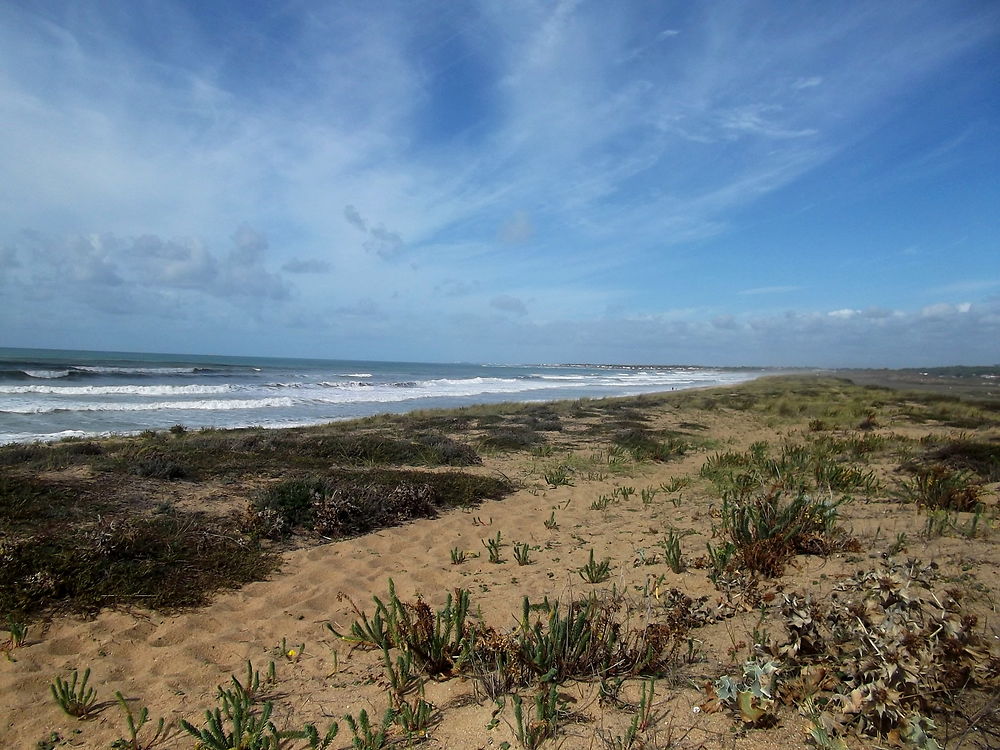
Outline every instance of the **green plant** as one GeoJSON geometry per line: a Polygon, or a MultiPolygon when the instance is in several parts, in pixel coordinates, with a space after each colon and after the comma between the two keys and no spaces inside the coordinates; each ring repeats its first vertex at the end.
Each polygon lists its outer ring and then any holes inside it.
{"type": "Polygon", "coordinates": [[[62,737],[58,732],[52,731],[48,735],[37,741],[35,748],[38,750],[52,750],[65,743],[62,737]]]}
{"type": "Polygon", "coordinates": [[[559,702],[557,687],[554,683],[546,690],[541,690],[535,695],[534,708],[533,714],[525,718],[521,696],[513,695],[515,725],[513,727],[520,746],[526,750],[534,750],[542,745],[547,739],[554,738],[558,730],[559,710],[559,702]]]}
{"type": "Polygon", "coordinates": [[[603,510],[607,509],[614,499],[614,495],[606,495],[602,494],[595,500],[591,504],[590,508],[593,510],[603,510]]]}
{"type": "Polygon", "coordinates": [[[612,737],[604,737],[605,744],[614,750],[629,750],[648,746],[640,737],[641,733],[647,732],[656,723],[658,718],[654,712],[655,679],[649,679],[642,682],[640,686],[640,701],[634,708],[635,712],[629,726],[624,735],[612,737]]]}
{"type": "Polygon", "coordinates": [[[241,690],[232,690],[219,687],[219,707],[205,712],[206,726],[201,729],[182,719],[180,723],[183,729],[193,736],[204,750],[278,750],[283,739],[299,736],[299,733],[280,733],[270,719],[273,709],[272,702],[265,702],[259,712],[254,709],[254,705],[249,696],[241,690]]]}
{"type": "Polygon", "coordinates": [[[112,744],[112,750],[148,750],[166,736],[166,727],[164,718],[160,718],[157,723],[156,728],[151,737],[140,742],[138,735],[149,720],[149,712],[147,707],[143,706],[140,710],[138,716],[133,713],[127,701],[120,691],[115,691],[115,697],[124,715],[129,734],[129,739],[120,738],[112,744]]]}
{"type": "Polygon", "coordinates": [[[480,540],[489,553],[489,562],[497,564],[504,562],[501,555],[501,550],[503,546],[501,535],[499,530],[494,538],[480,540]]]}
{"type": "Polygon", "coordinates": [[[936,510],[973,511],[979,503],[980,488],[970,473],[959,471],[953,471],[942,465],[921,468],[913,478],[900,484],[902,499],[912,501],[923,507],[936,510]]]}
{"type": "Polygon", "coordinates": [[[6,626],[9,636],[6,641],[0,644],[0,649],[5,655],[8,660],[12,662],[16,661],[12,654],[12,651],[23,646],[26,642],[29,628],[27,624],[14,620],[13,616],[8,614],[6,626]]]}
{"type": "Polygon", "coordinates": [[[946,510],[942,509],[937,509],[928,511],[924,528],[924,534],[925,538],[929,539],[946,535],[949,530],[956,527],[956,518],[946,510]]]}
{"type": "Polygon", "coordinates": [[[669,531],[666,536],[658,545],[663,549],[665,559],[671,570],[675,573],[682,573],[686,568],[682,556],[680,545],[681,535],[677,534],[673,531],[669,531]]]}
{"type": "Polygon", "coordinates": [[[717,547],[713,546],[710,542],[706,542],[707,555],[710,569],[709,573],[709,577],[712,582],[718,584],[722,575],[727,572],[736,551],[736,546],[731,542],[723,542],[717,547]]]}
{"type": "Polygon", "coordinates": [[[421,696],[412,705],[404,699],[398,703],[395,710],[394,721],[409,733],[415,733],[423,736],[435,720],[435,707],[421,696]]]}
{"type": "Polygon", "coordinates": [[[457,547],[451,549],[450,553],[451,565],[459,565],[467,560],[468,556],[467,552],[457,547]]]}
{"type": "Polygon", "coordinates": [[[347,600],[359,619],[352,624],[348,633],[341,633],[328,623],[326,627],[338,638],[357,648],[370,649],[390,649],[398,639],[398,612],[403,608],[396,595],[393,579],[389,579],[388,584],[389,590],[388,605],[377,596],[372,597],[377,609],[370,619],[350,598],[339,595],[338,599],[343,598],[347,600]]]}
{"type": "Polygon", "coordinates": [[[422,669],[433,677],[451,675],[468,655],[470,645],[468,629],[466,623],[470,605],[469,590],[456,588],[454,594],[448,593],[444,608],[433,614],[428,605],[419,599],[413,605],[405,605],[395,599],[397,631],[396,639],[400,648],[412,654],[422,669]]]}
{"type": "Polygon", "coordinates": [[[611,563],[607,558],[599,563],[595,561],[594,550],[591,548],[588,563],[578,569],[578,573],[585,582],[592,584],[602,583],[610,578],[611,563]]]}
{"type": "Polygon", "coordinates": [[[352,624],[350,632],[345,635],[328,623],[327,627],[334,635],[356,647],[387,650],[395,646],[412,655],[426,672],[432,676],[450,674],[468,654],[469,630],[466,625],[470,599],[468,589],[457,589],[447,595],[445,607],[435,614],[428,605],[419,599],[414,604],[405,604],[396,596],[394,582],[389,579],[389,596],[387,602],[373,596],[377,612],[370,618],[351,601],[351,605],[360,618],[352,624]]]}
{"type": "Polygon", "coordinates": [[[394,705],[400,704],[406,695],[421,688],[423,681],[413,670],[414,665],[412,655],[406,651],[401,652],[393,661],[387,648],[383,648],[382,652],[385,671],[391,692],[392,701],[394,705]]]}
{"type": "MultiPolygon", "coordinates": [[[[276,686],[277,682],[275,662],[270,660],[266,674],[262,677],[259,671],[254,668],[250,660],[247,660],[245,673],[242,681],[234,675],[230,676],[234,690],[244,693],[252,703],[258,702],[264,698],[268,692],[276,686]]],[[[283,639],[281,647],[283,653],[287,647],[283,639]]]]}
{"type": "Polygon", "coordinates": [[[693,480],[688,476],[682,476],[678,477],[674,477],[667,481],[660,484],[660,490],[668,494],[677,492],[690,486],[693,480]]]}
{"type": "Polygon", "coordinates": [[[657,488],[648,487],[641,490],[641,500],[644,505],[651,505],[659,491],[657,488]]]}
{"type": "Polygon", "coordinates": [[[558,524],[556,520],[555,513],[556,512],[552,511],[549,518],[543,522],[546,529],[553,530],[558,529],[558,524]]]}
{"type": "Polygon", "coordinates": [[[518,564],[522,566],[530,564],[530,546],[526,543],[515,543],[513,547],[515,558],[518,564]]]}
{"type": "Polygon", "coordinates": [[[980,503],[976,507],[972,517],[967,524],[963,525],[960,529],[961,534],[967,538],[975,538],[978,530],[981,519],[985,510],[984,506],[980,503]]]}
{"type": "Polygon", "coordinates": [[[8,630],[9,636],[7,643],[10,648],[18,648],[24,645],[27,639],[29,628],[27,624],[15,620],[12,615],[8,614],[6,622],[6,629],[8,630]]]}
{"type": "Polygon", "coordinates": [[[743,664],[743,679],[737,680],[725,675],[718,679],[710,689],[721,705],[737,711],[742,721],[747,724],[754,724],[774,715],[777,681],[779,666],[777,662],[752,659],[743,664]]]}
{"type": "Polygon", "coordinates": [[[361,709],[357,719],[348,713],[344,718],[352,734],[352,747],[356,750],[381,750],[389,745],[389,729],[393,723],[395,715],[391,708],[386,711],[379,726],[373,727],[366,709],[361,709]]]}
{"type": "Polygon", "coordinates": [[[571,485],[571,475],[566,466],[561,465],[552,467],[543,472],[543,477],[548,485],[553,488],[566,485],[571,485]]]}
{"type": "Polygon", "coordinates": [[[56,702],[68,715],[80,718],[87,717],[95,707],[96,701],[96,689],[86,687],[92,670],[88,667],[84,672],[82,680],[79,679],[79,675],[76,669],[72,671],[70,681],[57,676],[50,686],[51,693],[56,702]]]}
{"type": "Polygon", "coordinates": [[[320,735],[319,731],[315,725],[311,724],[306,724],[304,730],[299,734],[299,738],[307,741],[310,750],[327,750],[331,745],[333,741],[339,733],[339,724],[333,721],[325,734],[320,735]]]}
{"type": "Polygon", "coordinates": [[[825,554],[835,549],[857,549],[856,541],[836,533],[837,509],[843,500],[831,502],[800,492],[788,502],[783,502],[781,492],[775,491],[753,494],[744,497],[724,496],[721,512],[722,527],[734,548],[725,552],[729,558],[737,560],[744,569],[768,576],[780,575],[788,559],[797,553],[825,554]]]}

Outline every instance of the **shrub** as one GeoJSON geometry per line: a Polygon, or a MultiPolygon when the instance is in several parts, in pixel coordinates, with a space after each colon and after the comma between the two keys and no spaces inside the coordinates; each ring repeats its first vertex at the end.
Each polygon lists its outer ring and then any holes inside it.
{"type": "Polygon", "coordinates": [[[0,611],[28,614],[59,607],[87,613],[118,604],[138,604],[158,610],[201,604],[216,589],[258,580],[277,567],[278,558],[227,529],[192,514],[176,512],[170,515],[105,520],[90,528],[71,526],[55,527],[27,537],[0,542],[0,611]]]}
{"type": "Polygon", "coordinates": [[[504,427],[490,432],[479,439],[479,444],[484,447],[499,450],[526,450],[542,442],[545,439],[534,430],[526,427],[504,427]]]}
{"type": "Polygon", "coordinates": [[[365,533],[418,518],[435,516],[439,508],[471,505],[485,498],[499,499],[511,490],[510,484],[503,480],[458,472],[435,472],[375,470],[371,471],[342,471],[332,476],[289,480],[277,483],[264,490],[250,505],[244,523],[247,530],[260,536],[279,537],[297,528],[306,528],[327,536],[343,537],[365,533]]]}

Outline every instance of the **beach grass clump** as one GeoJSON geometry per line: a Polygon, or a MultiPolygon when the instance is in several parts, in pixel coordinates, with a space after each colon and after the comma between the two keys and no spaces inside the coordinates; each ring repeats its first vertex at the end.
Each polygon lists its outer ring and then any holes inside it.
{"type": "Polygon", "coordinates": [[[4,626],[8,633],[8,637],[4,642],[0,643],[0,651],[4,652],[10,662],[15,660],[11,654],[11,652],[24,646],[27,641],[30,626],[26,623],[15,619],[12,615],[8,614],[4,626]]]}
{"type": "Polygon", "coordinates": [[[745,499],[761,489],[776,488],[798,493],[819,490],[831,493],[860,493],[870,496],[881,490],[881,484],[873,471],[844,463],[831,455],[828,442],[814,441],[806,444],[785,443],[776,451],[766,442],[754,443],[747,452],[729,451],[714,454],[707,459],[700,470],[700,475],[712,481],[721,496],[745,499]]]}
{"type": "Polygon", "coordinates": [[[952,470],[941,464],[919,467],[912,477],[901,482],[899,486],[901,499],[918,504],[918,506],[932,510],[971,512],[979,508],[981,488],[974,476],[970,472],[952,470]]]}
{"type": "Polygon", "coordinates": [[[769,577],[780,576],[792,556],[799,554],[826,555],[837,550],[858,549],[858,542],[837,527],[839,501],[831,501],[801,492],[786,500],[782,491],[774,490],[740,498],[724,497],[721,509],[721,528],[713,531],[726,539],[720,547],[708,546],[714,569],[743,570],[769,577]]]}
{"type": "Polygon", "coordinates": [[[337,631],[330,623],[326,627],[337,637],[356,648],[379,649],[388,654],[389,649],[397,648],[408,654],[422,670],[435,679],[451,676],[467,660],[474,633],[467,620],[469,614],[470,596],[468,590],[460,589],[447,595],[445,606],[435,613],[419,596],[414,603],[403,602],[396,594],[394,584],[390,578],[388,598],[384,601],[373,595],[376,610],[371,618],[351,601],[352,607],[359,617],[346,632],[337,631]]]}
{"type": "Polygon", "coordinates": [[[380,750],[389,746],[390,740],[389,732],[394,723],[394,712],[390,707],[383,715],[378,725],[373,725],[366,709],[361,709],[357,718],[350,714],[344,715],[344,719],[352,735],[352,749],[357,750],[380,750]]]}
{"type": "Polygon", "coordinates": [[[490,563],[499,564],[503,562],[502,553],[502,548],[505,546],[502,541],[501,532],[498,531],[495,537],[481,540],[481,542],[488,552],[488,558],[490,563]]]}
{"type": "Polygon", "coordinates": [[[526,543],[519,543],[515,542],[513,546],[515,560],[519,565],[523,566],[531,564],[530,551],[530,546],[526,543]]]}
{"type": "Polygon", "coordinates": [[[683,535],[671,530],[659,544],[663,551],[665,561],[674,573],[679,574],[685,571],[686,567],[681,550],[680,541],[683,535]]]}
{"type": "Polygon", "coordinates": [[[550,488],[556,488],[560,486],[567,486],[572,484],[572,474],[569,468],[563,464],[559,464],[543,469],[543,479],[550,488]]]}
{"type": "Polygon", "coordinates": [[[434,612],[419,596],[413,603],[400,600],[390,579],[388,598],[372,597],[376,609],[370,615],[348,599],[358,618],[344,632],[328,624],[329,631],[354,648],[382,651],[390,683],[400,696],[412,693],[419,681],[413,670],[417,667],[436,680],[463,674],[474,677],[492,699],[531,682],[560,684],[571,679],[590,679],[623,676],[661,676],[674,667],[689,629],[703,623],[694,613],[695,601],[673,590],[660,598],[646,625],[635,625],[629,619],[638,608],[618,593],[602,598],[591,596],[563,604],[546,602],[532,605],[525,596],[518,627],[512,632],[501,631],[470,617],[471,597],[463,588],[447,594],[444,607],[434,612]],[[395,648],[400,653],[394,660],[391,654],[395,648]]]}

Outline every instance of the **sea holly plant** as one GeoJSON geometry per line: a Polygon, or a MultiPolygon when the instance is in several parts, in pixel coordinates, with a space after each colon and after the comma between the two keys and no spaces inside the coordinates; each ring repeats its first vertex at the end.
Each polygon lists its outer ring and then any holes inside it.
{"type": "Polygon", "coordinates": [[[756,724],[774,716],[774,711],[779,665],[776,661],[761,661],[757,659],[751,659],[744,664],[742,680],[736,680],[726,674],[707,688],[710,697],[720,705],[737,711],[744,724],[756,724]]]}

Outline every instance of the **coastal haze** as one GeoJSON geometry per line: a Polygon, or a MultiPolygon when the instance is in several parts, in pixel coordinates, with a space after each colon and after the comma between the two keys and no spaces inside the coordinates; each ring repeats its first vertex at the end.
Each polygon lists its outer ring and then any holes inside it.
{"type": "Polygon", "coordinates": [[[8,349],[0,351],[0,444],[162,430],[178,424],[188,427],[286,427],[307,425],[377,414],[495,402],[618,396],[743,382],[759,375],[761,371],[678,366],[660,367],[577,365],[503,365],[407,363],[8,349]]]}

